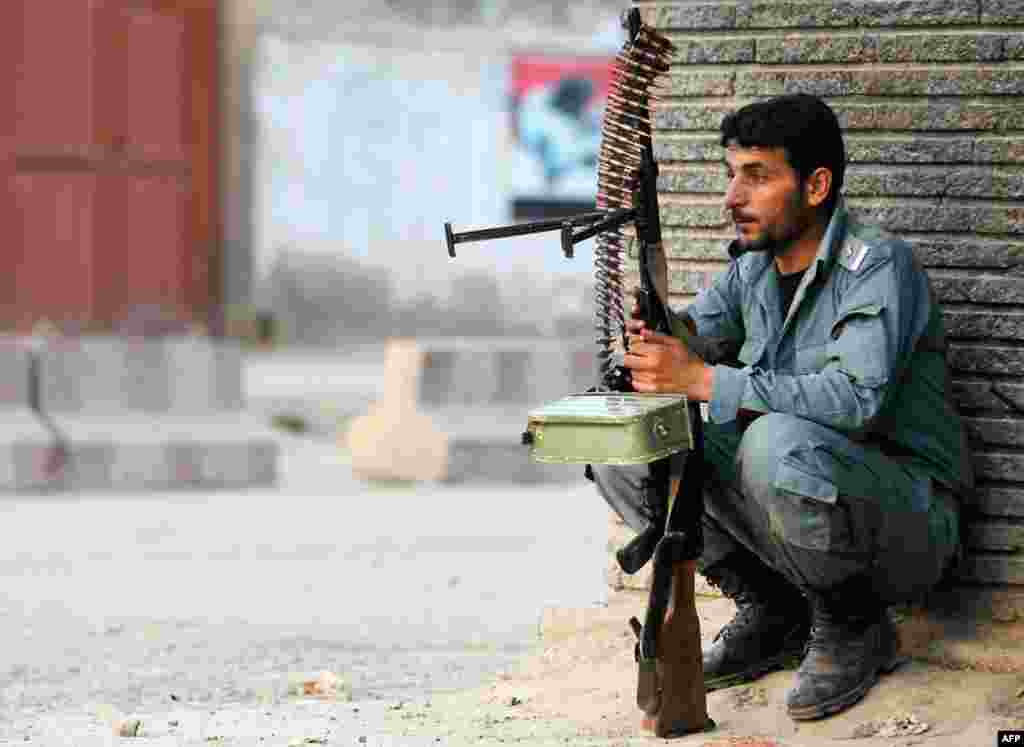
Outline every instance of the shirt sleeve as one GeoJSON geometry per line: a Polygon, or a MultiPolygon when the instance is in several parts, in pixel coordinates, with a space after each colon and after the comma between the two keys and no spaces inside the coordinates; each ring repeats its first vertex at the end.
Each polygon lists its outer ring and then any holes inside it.
{"type": "Polygon", "coordinates": [[[715,365],[709,415],[715,423],[731,422],[740,410],[789,413],[852,434],[867,431],[882,407],[886,394],[899,379],[925,326],[921,319],[927,320],[928,293],[921,294],[922,276],[907,263],[888,257],[877,264],[858,273],[843,297],[837,314],[829,320],[826,364],[818,373],[786,374],[753,367],[732,369],[715,365]]]}

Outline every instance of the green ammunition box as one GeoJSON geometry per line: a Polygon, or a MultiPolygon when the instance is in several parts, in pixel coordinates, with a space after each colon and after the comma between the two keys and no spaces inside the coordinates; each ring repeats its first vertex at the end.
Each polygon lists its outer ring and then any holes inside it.
{"type": "Polygon", "coordinates": [[[570,464],[582,463],[624,465],[649,463],[680,451],[692,449],[693,439],[685,395],[675,395],[622,393],[587,393],[571,395],[528,412],[527,442],[530,446],[530,456],[536,462],[570,464]]]}

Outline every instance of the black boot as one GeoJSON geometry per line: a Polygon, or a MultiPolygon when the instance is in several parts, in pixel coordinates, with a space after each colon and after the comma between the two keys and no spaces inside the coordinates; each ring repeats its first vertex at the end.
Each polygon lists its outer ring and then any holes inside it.
{"type": "Polygon", "coordinates": [[[880,672],[890,672],[899,665],[897,633],[884,606],[872,592],[870,582],[866,577],[857,576],[827,591],[808,592],[812,613],[812,631],[805,658],[798,671],[795,684],[786,697],[787,711],[793,720],[813,720],[840,712],[860,700],[876,682],[880,672]]]}
{"type": "Polygon", "coordinates": [[[753,680],[771,671],[786,668],[795,668],[799,663],[809,634],[810,618],[806,600],[795,587],[749,552],[744,550],[733,552],[722,561],[706,569],[703,574],[711,584],[717,587],[738,606],[736,614],[716,635],[712,645],[703,652],[704,685],[707,692],[753,680]]]}

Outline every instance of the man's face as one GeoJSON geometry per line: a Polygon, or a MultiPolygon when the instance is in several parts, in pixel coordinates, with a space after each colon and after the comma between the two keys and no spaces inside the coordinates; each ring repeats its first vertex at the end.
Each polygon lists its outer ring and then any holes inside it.
{"type": "Polygon", "coordinates": [[[732,142],[727,148],[725,158],[729,183],[725,198],[725,207],[735,225],[737,238],[742,248],[749,251],[767,251],[774,256],[784,254],[790,245],[810,227],[815,219],[815,210],[806,204],[803,187],[798,174],[786,161],[784,148],[741,147],[732,142]]]}

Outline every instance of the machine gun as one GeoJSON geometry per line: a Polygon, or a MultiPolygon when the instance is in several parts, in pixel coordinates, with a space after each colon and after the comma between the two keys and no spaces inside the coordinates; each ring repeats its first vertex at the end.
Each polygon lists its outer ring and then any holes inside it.
{"type": "MultiPolygon", "coordinates": [[[[681,395],[638,394],[633,390],[630,371],[615,361],[614,343],[621,337],[624,350],[628,350],[622,299],[623,252],[630,239],[625,229],[631,224],[639,247],[640,287],[636,299],[647,328],[672,335],[669,313],[654,284],[649,256],[662,246],[657,195],[657,169],[651,141],[650,106],[657,79],[668,72],[675,48],[668,39],[643,24],[635,7],[623,17],[628,39],[613,65],[612,81],[602,129],[596,211],[567,218],[457,233],[445,223],[447,251],[454,258],[456,244],[559,230],[564,255],[571,258],[575,244],[595,237],[595,299],[599,370],[599,383],[585,393],[572,395],[531,412],[523,440],[535,461],[570,464],[617,464],[649,464],[646,498],[658,519],[616,555],[625,572],[635,573],[653,558],[654,574],[644,622],[632,618],[629,623],[638,639],[634,652],[638,667],[637,703],[645,714],[642,727],[660,737],[678,736],[715,727],[707,714],[699,626],[694,597],[694,575],[703,544],[702,530],[704,461],[702,423],[699,404],[681,395]],[[679,455],[688,450],[682,474],[678,474],[679,455]]],[[[703,342],[685,330],[675,330],[692,351],[706,358],[703,342]]]]}

